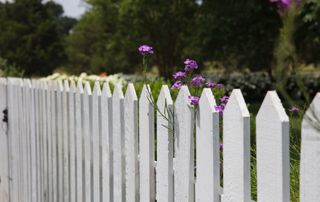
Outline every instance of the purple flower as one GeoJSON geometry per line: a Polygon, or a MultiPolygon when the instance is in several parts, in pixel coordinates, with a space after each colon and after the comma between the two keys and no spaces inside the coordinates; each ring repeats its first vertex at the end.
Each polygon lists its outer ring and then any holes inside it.
{"type": "Polygon", "coordinates": [[[138,49],[140,54],[142,55],[153,54],[154,52],[152,47],[147,45],[141,45],[138,49]]]}
{"type": "Polygon", "coordinates": [[[192,78],[191,83],[193,86],[198,86],[202,85],[205,81],[205,80],[202,76],[198,75],[200,76],[196,76],[192,78]]]}
{"type": "Polygon", "coordinates": [[[186,72],[180,71],[176,72],[174,75],[173,73],[173,77],[175,80],[186,77],[186,72]]]}
{"type": "Polygon", "coordinates": [[[219,146],[220,150],[224,149],[223,148],[223,143],[220,143],[219,146]]]}
{"type": "Polygon", "coordinates": [[[220,89],[224,88],[224,85],[223,84],[219,84],[219,83],[215,86],[220,89]]]}
{"type": "Polygon", "coordinates": [[[199,103],[199,97],[197,96],[188,96],[189,99],[191,103],[191,105],[198,105],[199,103]]]}
{"type": "Polygon", "coordinates": [[[217,83],[213,82],[207,82],[206,85],[207,87],[212,88],[216,87],[217,85],[217,83]]]}
{"type": "Polygon", "coordinates": [[[224,103],[227,103],[229,98],[229,96],[222,96],[224,97],[220,98],[220,101],[224,103]]]}
{"type": "Polygon", "coordinates": [[[184,61],[185,67],[185,71],[188,71],[193,70],[198,68],[198,65],[196,61],[194,60],[187,59],[184,61]]]}
{"type": "Polygon", "coordinates": [[[171,87],[171,89],[180,89],[182,85],[182,82],[180,81],[176,81],[171,87]]]}
{"type": "Polygon", "coordinates": [[[225,108],[225,104],[222,103],[222,104],[215,106],[214,107],[215,110],[221,114],[223,114],[225,108]]]}
{"type": "Polygon", "coordinates": [[[298,113],[299,112],[299,108],[298,108],[294,106],[293,106],[287,110],[289,110],[289,112],[294,113],[298,113]]]}

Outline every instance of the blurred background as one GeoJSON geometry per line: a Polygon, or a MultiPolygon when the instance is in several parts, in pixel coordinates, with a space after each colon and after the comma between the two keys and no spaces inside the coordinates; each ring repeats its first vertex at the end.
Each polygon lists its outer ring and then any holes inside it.
{"type": "Polygon", "coordinates": [[[138,46],[145,43],[154,47],[155,54],[150,57],[149,77],[171,79],[174,71],[182,68],[184,59],[189,58],[197,60],[200,65],[199,71],[212,80],[224,83],[227,89],[241,88],[250,100],[261,100],[267,90],[276,89],[288,100],[298,100],[308,101],[320,88],[320,0],[291,0],[291,5],[282,5],[280,0],[197,0],[59,0],[55,1],[33,0],[0,0],[0,75],[7,76],[42,77],[58,72],[61,74],[78,75],[83,72],[104,76],[119,73],[133,78],[141,73],[141,57],[137,51],[138,46]]]}

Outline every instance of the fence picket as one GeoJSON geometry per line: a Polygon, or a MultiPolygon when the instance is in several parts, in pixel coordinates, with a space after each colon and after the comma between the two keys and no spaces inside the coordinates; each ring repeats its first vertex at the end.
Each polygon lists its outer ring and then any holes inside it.
{"type": "Polygon", "coordinates": [[[68,106],[68,114],[69,138],[69,143],[70,165],[69,171],[70,171],[69,177],[70,181],[70,188],[69,186],[70,192],[70,202],[76,202],[76,148],[75,144],[76,140],[75,134],[75,98],[76,88],[75,83],[72,79],[70,82],[70,87],[68,95],[68,101],[69,99],[68,106]]]}
{"type": "Polygon", "coordinates": [[[211,89],[206,88],[203,91],[199,101],[199,105],[197,114],[196,129],[196,175],[197,177],[195,187],[195,191],[196,201],[204,201],[218,202],[219,200],[220,179],[219,136],[219,113],[214,110],[215,102],[214,98],[212,94],[211,89]]]}
{"type": "Polygon", "coordinates": [[[151,90],[149,85],[144,85],[142,92],[140,96],[139,105],[139,133],[140,137],[139,140],[140,172],[140,201],[142,202],[155,201],[155,183],[154,162],[155,158],[154,147],[154,109],[153,105],[151,101],[153,99],[151,94],[151,90]]]}
{"type": "Polygon", "coordinates": [[[85,195],[83,183],[84,185],[83,176],[83,170],[84,172],[83,166],[83,162],[84,158],[83,153],[83,126],[82,121],[83,117],[82,113],[83,101],[83,92],[84,94],[83,84],[81,80],[78,80],[77,85],[77,91],[75,95],[75,118],[76,132],[75,136],[76,140],[76,191],[77,189],[76,197],[76,201],[79,202],[84,202],[84,193],[85,195]]]}
{"type": "Polygon", "coordinates": [[[269,91],[266,96],[258,113],[256,119],[257,162],[257,183],[258,181],[257,193],[259,202],[290,202],[289,175],[289,120],[278,96],[275,91],[269,91]]]}
{"type": "Polygon", "coordinates": [[[19,154],[18,160],[19,162],[19,176],[18,180],[19,188],[19,201],[25,201],[26,197],[25,196],[25,183],[24,174],[25,168],[24,149],[25,145],[24,138],[24,128],[23,130],[24,125],[23,106],[23,90],[22,92],[23,85],[22,80],[20,80],[16,79],[17,83],[16,83],[17,103],[16,107],[17,107],[18,112],[19,116],[17,116],[17,125],[16,127],[18,128],[19,154]]]}
{"type": "Polygon", "coordinates": [[[124,147],[124,126],[123,122],[124,118],[124,98],[121,85],[117,84],[114,89],[112,101],[113,128],[113,135],[112,139],[113,143],[113,181],[114,189],[113,187],[114,194],[113,196],[114,202],[122,202],[126,201],[125,196],[125,170],[124,147]]]}
{"type": "Polygon", "coordinates": [[[3,201],[4,202],[9,202],[9,161],[8,156],[9,158],[8,149],[8,144],[7,123],[3,120],[4,116],[4,110],[7,109],[7,95],[8,97],[7,90],[7,80],[3,78],[0,78],[0,112],[3,116],[0,120],[0,162],[2,162],[0,165],[0,177],[1,181],[0,186],[0,197],[3,201]]]}
{"type": "Polygon", "coordinates": [[[173,202],[173,134],[173,103],[168,86],[164,85],[161,89],[159,97],[157,101],[157,155],[156,183],[156,187],[157,189],[156,194],[156,198],[158,202],[173,202]]]}
{"type": "Polygon", "coordinates": [[[63,164],[63,110],[63,83],[60,79],[58,82],[57,97],[56,95],[57,109],[56,107],[57,113],[57,118],[56,122],[57,130],[57,146],[58,154],[57,158],[58,162],[58,201],[63,201],[64,197],[64,186],[63,182],[64,174],[63,169],[64,171],[63,164]]]}
{"type": "Polygon", "coordinates": [[[51,136],[52,140],[52,167],[53,175],[52,173],[53,183],[53,190],[52,188],[53,194],[53,202],[58,202],[58,195],[57,197],[58,191],[58,136],[58,108],[57,100],[58,88],[58,82],[54,80],[53,85],[53,89],[51,92],[51,97],[52,109],[51,111],[53,116],[52,117],[52,132],[51,136]]]}
{"type": "Polygon", "coordinates": [[[138,163],[138,99],[133,84],[129,84],[125,95],[124,104],[124,112],[125,134],[125,150],[126,172],[126,198],[128,202],[139,202],[139,186],[138,163]]]}
{"type": "Polygon", "coordinates": [[[19,182],[18,178],[19,166],[19,158],[18,160],[19,151],[18,132],[18,128],[14,126],[18,126],[17,117],[18,113],[16,89],[17,89],[16,84],[16,80],[12,78],[8,80],[10,85],[9,90],[9,98],[8,102],[9,108],[8,112],[9,122],[9,134],[10,146],[9,144],[10,150],[10,158],[11,162],[10,167],[10,181],[11,179],[10,194],[11,192],[10,198],[12,202],[18,202],[19,200],[19,182]]]}
{"type": "Polygon", "coordinates": [[[102,91],[100,98],[101,111],[100,116],[100,128],[101,134],[100,138],[101,138],[100,142],[101,146],[101,161],[102,165],[101,166],[102,170],[101,179],[102,183],[101,184],[101,188],[102,192],[101,201],[105,202],[109,202],[113,201],[112,192],[113,194],[112,187],[113,187],[112,182],[112,177],[113,173],[112,170],[113,166],[111,158],[112,146],[112,97],[109,85],[108,83],[104,83],[102,91]]]}
{"type": "Polygon", "coordinates": [[[63,189],[64,201],[70,201],[69,194],[69,143],[69,123],[68,119],[69,95],[70,87],[69,89],[69,84],[67,80],[66,79],[63,83],[62,102],[62,126],[61,124],[63,139],[62,137],[63,145],[62,149],[63,155],[63,189]]]}
{"type": "Polygon", "coordinates": [[[302,124],[301,143],[301,151],[300,174],[300,201],[303,202],[315,201],[319,200],[320,196],[320,160],[319,151],[320,153],[320,146],[319,142],[320,132],[320,92],[315,97],[306,113],[305,113],[302,124]]]}
{"type": "Polygon", "coordinates": [[[250,115],[240,89],[233,90],[223,115],[223,183],[224,186],[222,200],[224,202],[249,202],[251,197],[250,186],[250,115]]]}
{"type": "Polygon", "coordinates": [[[52,165],[53,167],[52,156],[52,119],[53,115],[52,110],[52,101],[51,97],[53,85],[52,81],[47,81],[47,89],[46,93],[47,109],[46,108],[47,116],[47,155],[48,175],[48,196],[47,198],[49,202],[53,202],[53,194],[52,190],[53,182],[52,184],[53,178],[53,172],[52,165]]]}
{"type": "MultiPolygon", "coordinates": [[[[157,103],[157,120],[154,116],[154,102],[149,85],[144,85],[139,101],[133,84],[129,84],[124,97],[121,85],[117,84],[112,95],[108,83],[104,83],[102,90],[97,80],[92,91],[89,82],[77,81],[77,87],[74,81],[60,81],[33,80],[14,78],[0,78],[0,110],[8,108],[8,124],[0,121],[0,202],[94,202],[155,201],[164,202],[183,201],[250,202],[250,115],[240,90],[233,90],[223,115],[223,193],[220,187],[219,114],[214,108],[215,101],[210,89],[204,89],[196,111],[188,99],[190,94],[187,86],[182,86],[174,105],[171,98],[168,86],[162,86],[157,103]]],[[[275,91],[269,91],[266,96],[256,118],[257,184],[257,197],[259,202],[290,202],[289,119],[275,91]]],[[[318,93],[306,113],[302,123],[300,175],[300,202],[317,201],[320,196],[320,172],[318,135],[320,135],[320,93],[318,93]]]]}
{"type": "Polygon", "coordinates": [[[91,186],[91,147],[90,126],[90,112],[91,114],[90,106],[90,102],[92,93],[91,92],[91,88],[89,82],[85,82],[83,97],[83,104],[82,108],[83,112],[82,113],[83,117],[82,121],[83,129],[83,146],[84,152],[83,150],[84,158],[84,186],[85,198],[85,202],[90,202],[92,199],[91,186]]]}
{"type": "Polygon", "coordinates": [[[174,181],[174,201],[183,201],[190,202],[194,201],[194,142],[193,138],[194,124],[194,108],[190,104],[188,97],[190,94],[187,86],[182,86],[180,90],[174,106],[175,122],[174,124],[175,144],[174,150],[175,148],[174,181]]]}
{"type": "Polygon", "coordinates": [[[100,84],[97,80],[94,85],[94,87],[91,99],[91,125],[90,123],[91,127],[92,157],[91,155],[92,163],[92,178],[93,176],[92,183],[93,181],[92,188],[92,202],[100,202],[100,181],[99,177],[100,173],[100,148],[99,141],[100,137],[99,124],[99,118],[100,108],[99,101],[101,94],[100,84]]]}

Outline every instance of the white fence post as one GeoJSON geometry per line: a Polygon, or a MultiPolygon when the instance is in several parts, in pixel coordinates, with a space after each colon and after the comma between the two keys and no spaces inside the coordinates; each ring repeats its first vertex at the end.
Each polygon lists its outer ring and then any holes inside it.
{"type": "Polygon", "coordinates": [[[101,187],[102,192],[101,199],[104,202],[109,202],[114,201],[112,197],[113,193],[112,186],[113,188],[111,176],[112,174],[113,176],[112,169],[113,166],[111,158],[112,144],[111,140],[112,136],[112,97],[110,89],[108,83],[104,83],[100,99],[101,112],[100,113],[100,133],[101,155],[101,167],[102,171],[101,180],[102,180],[101,187]]]}
{"type": "Polygon", "coordinates": [[[62,118],[63,124],[61,125],[63,132],[63,179],[63,183],[64,201],[70,201],[69,192],[69,142],[69,122],[68,118],[69,100],[69,90],[70,92],[69,84],[67,80],[64,80],[63,85],[64,85],[62,95],[62,118]]]}
{"type": "Polygon", "coordinates": [[[100,109],[99,100],[101,95],[101,91],[100,84],[97,80],[94,85],[93,91],[91,99],[91,125],[91,135],[92,157],[91,155],[92,161],[92,183],[93,181],[92,188],[92,202],[100,202],[100,145],[99,141],[100,137],[99,124],[99,117],[100,109]]]}
{"type": "Polygon", "coordinates": [[[82,81],[78,79],[77,86],[77,91],[75,95],[75,115],[76,135],[75,133],[76,143],[76,201],[79,202],[84,202],[85,198],[84,197],[85,194],[84,189],[83,170],[84,172],[83,165],[84,160],[83,149],[83,123],[82,121],[83,117],[82,113],[83,103],[83,95],[84,91],[82,81]]]}
{"type": "Polygon", "coordinates": [[[175,143],[175,154],[174,177],[174,201],[178,201],[193,202],[194,200],[194,135],[194,108],[190,104],[189,98],[190,94],[187,86],[182,86],[179,93],[174,106],[175,121],[174,125],[175,143]]]}
{"type": "Polygon", "coordinates": [[[222,201],[225,202],[249,202],[251,198],[250,183],[250,115],[240,89],[234,89],[232,92],[223,114],[223,181],[224,181],[222,201]]]}
{"type": "Polygon", "coordinates": [[[47,90],[46,94],[47,108],[46,110],[47,114],[47,147],[48,151],[47,153],[48,173],[48,194],[47,199],[49,202],[53,202],[52,190],[53,182],[52,184],[53,178],[53,172],[52,165],[53,167],[52,158],[52,119],[54,115],[53,116],[52,109],[52,101],[51,97],[52,91],[53,86],[52,81],[47,81],[47,90]]]}
{"type": "Polygon", "coordinates": [[[305,114],[303,120],[302,124],[301,141],[301,151],[300,174],[300,202],[318,201],[320,197],[320,135],[320,93],[318,93],[312,102],[309,108],[305,114]]]}
{"type": "Polygon", "coordinates": [[[82,122],[83,128],[83,146],[84,152],[83,150],[84,158],[84,186],[85,198],[85,202],[91,202],[92,200],[92,194],[91,189],[92,191],[91,176],[91,150],[90,119],[90,112],[91,114],[90,106],[91,94],[91,89],[90,85],[88,81],[85,82],[83,97],[83,109],[82,107],[83,113],[82,112],[83,118],[83,124],[82,122]]]}
{"type": "Polygon", "coordinates": [[[197,177],[195,187],[196,201],[203,202],[219,202],[220,178],[219,135],[219,113],[214,110],[215,102],[214,98],[210,89],[207,88],[203,90],[199,103],[198,112],[197,111],[196,130],[196,175],[197,177]]]}
{"type": "Polygon", "coordinates": [[[75,129],[76,124],[75,119],[75,98],[76,88],[75,83],[72,79],[70,82],[70,87],[68,97],[68,115],[69,135],[69,152],[70,158],[69,156],[70,162],[69,167],[70,175],[69,173],[70,184],[70,188],[69,186],[70,192],[70,202],[76,202],[76,147],[75,142],[76,144],[75,129]]]}
{"type": "Polygon", "coordinates": [[[151,91],[149,85],[144,85],[142,91],[139,102],[139,140],[140,171],[140,201],[143,202],[155,201],[155,183],[154,162],[154,158],[155,160],[154,153],[154,108],[151,102],[152,98],[151,91]]]}
{"type": "Polygon", "coordinates": [[[63,180],[64,176],[63,167],[63,101],[63,83],[60,79],[58,82],[56,99],[57,105],[57,109],[56,107],[57,113],[56,121],[57,127],[57,146],[58,154],[57,158],[58,162],[58,177],[57,175],[58,181],[58,192],[57,194],[58,198],[58,202],[63,201],[64,197],[64,191],[63,180]]]}
{"type": "Polygon", "coordinates": [[[114,202],[122,202],[126,201],[125,196],[125,169],[124,146],[124,126],[123,122],[124,118],[124,97],[121,85],[117,84],[114,89],[112,101],[113,124],[113,139],[112,137],[113,143],[113,181],[114,185],[113,189],[114,193],[113,197],[114,202]]]}
{"type": "Polygon", "coordinates": [[[173,127],[173,103],[168,86],[164,85],[161,89],[157,104],[157,158],[156,181],[156,198],[158,202],[173,202],[173,138],[174,134],[173,127]]]}
{"type": "Polygon", "coordinates": [[[266,96],[258,113],[256,118],[257,152],[257,179],[258,185],[257,189],[258,199],[259,202],[290,202],[289,175],[289,134],[289,120],[282,105],[280,100],[275,91],[269,91],[266,96]]]}
{"type": "Polygon", "coordinates": [[[9,161],[8,156],[9,158],[8,149],[8,143],[7,122],[4,121],[4,112],[7,108],[7,95],[8,97],[7,90],[8,86],[7,85],[7,80],[3,78],[0,78],[0,112],[2,115],[0,121],[0,173],[0,177],[1,181],[0,186],[0,199],[1,199],[5,202],[9,202],[9,161]]]}
{"type": "Polygon", "coordinates": [[[58,120],[58,109],[57,111],[58,105],[57,101],[58,87],[58,82],[54,80],[53,84],[53,88],[51,92],[51,101],[52,105],[51,107],[52,117],[51,122],[52,120],[52,131],[51,135],[52,141],[52,179],[53,179],[52,184],[53,182],[52,190],[53,202],[58,202],[58,120]]]}
{"type": "Polygon", "coordinates": [[[139,183],[138,160],[138,100],[133,84],[129,84],[126,91],[124,102],[124,112],[125,134],[125,150],[126,172],[126,198],[128,202],[139,202],[139,183]]]}

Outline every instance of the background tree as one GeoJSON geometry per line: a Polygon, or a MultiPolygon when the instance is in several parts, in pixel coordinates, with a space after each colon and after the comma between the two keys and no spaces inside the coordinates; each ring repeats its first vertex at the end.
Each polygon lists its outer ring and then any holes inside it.
{"type": "Polygon", "coordinates": [[[64,49],[64,37],[69,34],[71,27],[75,24],[76,20],[62,16],[63,10],[61,6],[51,1],[45,3],[40,0],[17,0],[12,3],[5,3],[1,4],[0,21],[1,32],[0,37],[0,57],[7,59],[9,63],[15,64],[23,68],[26,75],[42,75],[49,74],[56,68],[65,63],[67,58],[64,49]]]}
{"type": "Polygon", "coordinates": [[[138,1],[124,0],[115,1],[107,0],[88,0],[87,3],[91,6],[91,10],[87,13],[83,17],[75,28],[73,34],[69,37],[68,44],[68,54],[70,58],[71,64],[82,70],[100,71],[103,70],[110,73],[122,71],[129,73],[133,72],[139,68],[139,57],[137,53],[138,46],[144,43],[152,45],[157,53],[154,62],[159,65],[159,70],[162,76],[171,77],[172,69],[183,62],[184,50],[188,45],[188,39],[194,31],[195,21],[195,13],[197,6],[195,2],[191,0],[170,0],[166,1],[146,0],[136,0],[138,1]]]}

